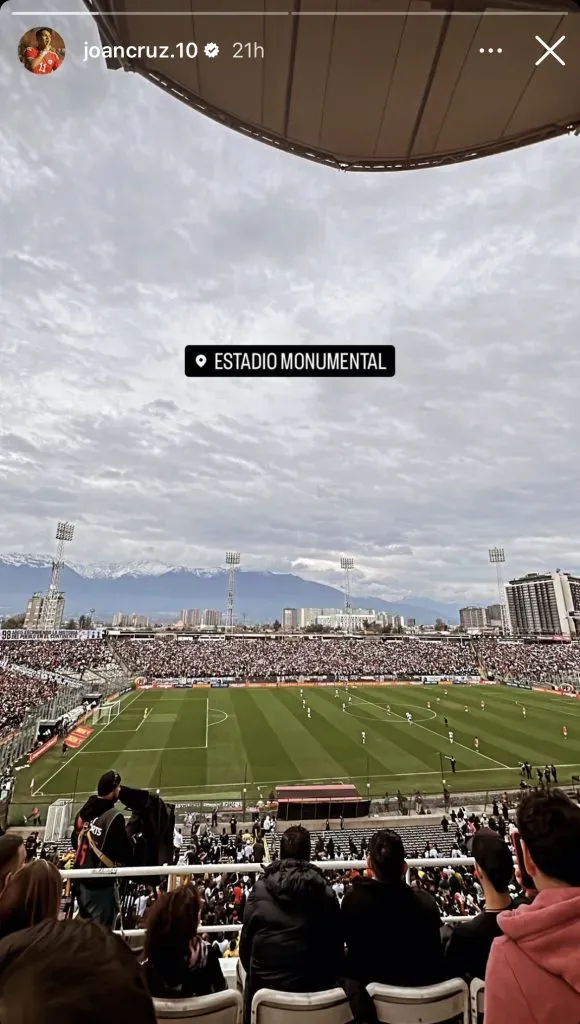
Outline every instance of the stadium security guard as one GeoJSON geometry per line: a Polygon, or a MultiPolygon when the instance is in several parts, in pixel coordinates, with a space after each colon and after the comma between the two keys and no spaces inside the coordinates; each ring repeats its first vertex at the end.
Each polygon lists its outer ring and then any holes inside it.
{"type": "MultiPolygon", "coordinates": [[[[121,776],[113,771],[107,771],[99,780],[96,794],[90,797],[78,813],[71,839],[72,845],[76,849],[75,868],[107,868],[130,865],[133,861],[134,847],[126,832],[124,815],[116,806],[120,794],[121,776]]],[[[92,919],[110,929],[114,928],[118,910],[118,893],[115,878],[110,876],[103,878],[83,878],[78,881],[77,898],[81,917],[92,919]]]]}

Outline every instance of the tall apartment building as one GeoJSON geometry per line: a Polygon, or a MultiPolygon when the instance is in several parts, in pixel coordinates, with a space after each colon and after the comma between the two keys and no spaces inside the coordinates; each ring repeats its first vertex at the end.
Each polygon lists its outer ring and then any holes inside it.
{"type": "Polygon", "coordinates": [[[147,616],[141,615],[134,613],[124,613],[118,612],[113,616],[112,625],[115,628],[148,628],[150,625],[150,618],[147,616]]]}
{"type": "Polygon", "coordinates": [[[32,595],[27,604],[24,622],[24,628],[29,629],[38,628],[40,621],[44,599],[44,595],[38,591],[32,595]]]}
{"type": "Polygon", "coordinates": [[[487,624],[485,609],[481,607],[469,606],[459,610],[461,628],[466,629],[483,629],[487,624]]]}
{"type": "Polygon", "coordinates": [[[486,607],[485,612],[486,626],[493,628],[503,628],[505,612],[502,605],[498,604],[493,604],[486,607]]]}
{"type": "Polygon", "coordinates": [[[580,611],[580,578],[558,570],[551,573],[531,573],[509,582],[506,587],[506,594],[511,630],[515,635],[577,636],[580,624],[573,616],[580,611]]]}
{"type": "MultiPolygon", "coordinates": [[[[41,627],[42,612],[44,607],[45,595],[39,592],[32,595],[28,602],[25,614],[24,625],[24,629],[36,629],[41,627]]],[[[65,598],[64,593],[60,592],[56,594],[54,622],[51,624],[51,628],[60,629],[64,618],[65,598]]]]}
{"type": "Polygon", "coordinates": [[[298,627],[298,609],[294,608],[284,608],[282,612],[282,627],[285,632],[294,632],[298,627]]]}
{"type": "Polygon", "coordinates": [[[180,614],[180,619],[186,627],[195,628],[205,626],[211,626],[213,627],[221,625],[223,616],[221,610],[209,609],[183,609],[180,614]]]}

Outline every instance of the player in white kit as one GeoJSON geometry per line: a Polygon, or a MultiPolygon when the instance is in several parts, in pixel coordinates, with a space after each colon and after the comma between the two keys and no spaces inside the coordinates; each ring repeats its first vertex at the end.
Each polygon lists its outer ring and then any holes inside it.
{"type": "Polygon", "coordinates": [[[309,706],[307,709],[307,716],[310,720],[311,716],[311,710],[309,706]]]}
{"type": "Polygon", "coordinates": [[[412,724],[413,720],[413,717],[411,713],[407,712],[406,714],[406,718],[409,724],[412,724]]]}
{"type": "Polygon", "coordinates": [[[366,732],[364,731],[363,730],[361,734],[362,738],[362,744],[365,745],[366,741],[366,732]]]}
{"type": "Polygon", "coordinates": [[[454,740],[454,732],[451,730],[449,730],[448,734],[449,742],[452,744],[454,740]]]}

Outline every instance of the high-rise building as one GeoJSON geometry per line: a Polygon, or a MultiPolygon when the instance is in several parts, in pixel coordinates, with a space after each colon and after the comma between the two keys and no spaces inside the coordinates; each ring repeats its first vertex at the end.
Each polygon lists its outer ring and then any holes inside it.
{"type": "Polygon", "coordinates": [[[393,615],[393,627],[396,629],[405,629],[405,620],[404,616],[398,615],[393,615]]]}
{"type": "Polygon", "coordinates": [[[496,603],[486,607],[485,612],[486,625],[491,628],[498,629],[502,629],[504,626],[504,606],[496,603]]]}
{"type": "Polygon", "coordinates": [[[469,606],[461,609],[459,613],[460,617],[460,624],[462,629],[483,629],[487,624],[485,610],[481,607],[469,606]]]}
{"type": "Polygon", "coordinates": [[[211,627],[221,626],[223,618],[223,614],[220,610],[210,609],[183,609],[180,614],[180,621],[187,627],[192,628],[196,628],[204,626],[213,626],[211,627]]]}
{"type": "Polygon", "coordinates": [[[183,609],[180,614],[180,619],[185,626],[192,627],[200,626],[203,618],[203,613],[202,609],[183,609]]]}
{"type": "Polygon", "coordinates": [[[517,635],[576,636],[580,625],[574,617],[580,610],[580,578],[558,570],[551,573],[532,573],[509,582],[506,587],[507,604],[512,633],[517,635]]]}
{"type": "Polygon", "coordinates": [[[25,614],[24,625],[24,629],[33,629],[39,627],[42,611],[44,596],[42,593],[38,592],[32,595],[28,602],[25,614]]]}
{"type": "Polygon", "coordinates": [[[148,628],[150,625],[150,620],[148,616],[140,615],[136,613],[124,613],[118,612],[113,616],[112,625],[115,628],[148,628]]]}
{"type": "Polygon", "coordinates": [[[50,626],[46,625],[45,607],[46,595],[38,592],[32,595],[28,602],[25,614],[24,629],[35,629],[39,628],[60,629],[64,618],[65,596],[63,592],[54,592],[51,596],[51,605],[50,626]]]}
{"type": "Polygon", "coordinates": [[[298,627],[298,609],[294,608],[284,608],[282,612],[282,627],[285,632],[294,632],[298,627]]]}

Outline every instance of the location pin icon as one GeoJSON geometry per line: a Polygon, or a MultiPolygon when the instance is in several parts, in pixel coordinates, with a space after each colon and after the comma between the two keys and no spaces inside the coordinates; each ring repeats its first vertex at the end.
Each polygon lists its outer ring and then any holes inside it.
{"type": "Polygon", "coordinates": [[[196,364],[199,368],[203,368],[206,364],[207,360],[206,356],[202,354],[198,354],[195,359],[196,364]]]}

